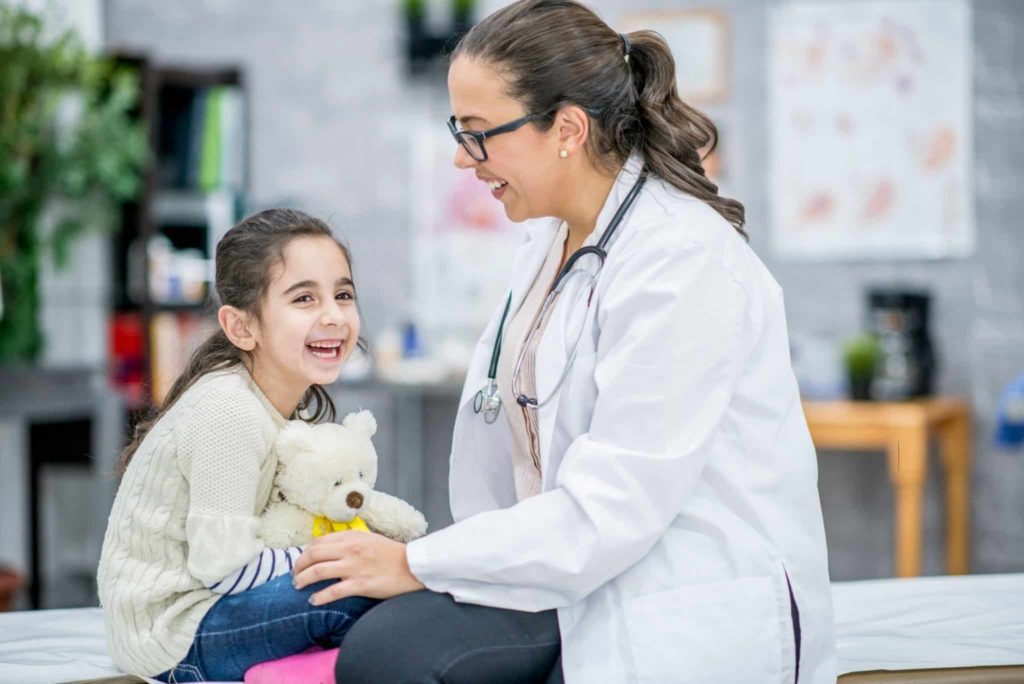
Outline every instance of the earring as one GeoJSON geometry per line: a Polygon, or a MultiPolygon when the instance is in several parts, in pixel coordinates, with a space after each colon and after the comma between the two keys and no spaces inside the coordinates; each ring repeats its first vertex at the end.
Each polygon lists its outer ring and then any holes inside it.
{"type": "Polygon", "coordinates": [[[569,155],[567,150],[562,150],[561,149],[559,155],[561,159],[567,159],[569,155]]]}

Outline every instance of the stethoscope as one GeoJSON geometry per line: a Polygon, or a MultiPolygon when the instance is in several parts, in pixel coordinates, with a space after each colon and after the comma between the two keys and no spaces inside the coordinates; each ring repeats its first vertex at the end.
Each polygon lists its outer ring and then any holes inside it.
{"type": "MultiPolygon", "coordinates": [[[[523,407],[540,408],[550,402],[566,379],[574,362],[583,328],[581,327],[568,360],[559,378],[547,398],[530,397],[518,391],[516,378],[520,376],[524,357],[532,336],[539,333],[549,310],[572,273],[582,273],[589,276],[590,292],[586,300],[587,308],[591,304],[598,274],[607,257],[607,247],[623,218],[636,199],[646,180],[646,175],[642,173],[617,210],[597,244],[581,247],[569,257],[552,284],[530,332],[523,344],[515,365],[512,384],[517,404],[523,407]],[[589,254],[596,256],[599,262],[597,270],[592,274],[580,269],[573,271],[578,261],[589,254]]],[[[491,356],[486,385],[475,394],[473,405],[474,413],[483,413],[486,424],[493,424],[500,413],[502,403],[496,379],[504,332],[511,306],[512,296],[510,292],[500,321],[491,356]]]]}

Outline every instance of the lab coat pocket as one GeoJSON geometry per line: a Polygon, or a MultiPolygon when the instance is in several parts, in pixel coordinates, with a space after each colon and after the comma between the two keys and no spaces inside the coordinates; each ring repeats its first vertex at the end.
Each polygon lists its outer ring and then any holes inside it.
{"type": "Polygon", "coordinates": [[[725,682],[733,684],[780,682],[783,675],[778,603],[773,582],[767,576],[702,584],[640,596],[625,603],[625,618],[639,682],[655,684],[725,682]]]}

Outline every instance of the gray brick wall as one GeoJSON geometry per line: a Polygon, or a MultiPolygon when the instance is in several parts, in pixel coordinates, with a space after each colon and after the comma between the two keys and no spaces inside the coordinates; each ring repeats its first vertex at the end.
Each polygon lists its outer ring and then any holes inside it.
{"type": "MultiPolygon", "coordinates": [[[[158,2],[154,0],[106,0],[105,36],[109,46],[137,48],[169,61],[241,63],[247,71],[253,110],[253,194],[256,207],[287,202],[327,216],[351,242],[363,281],[363,305],[370,330],[408,316],[411,161],[406,131],[428,107],[444,100],[443,84],[407,84],[395,46],[399,37],[398,0],[280,2],[237,0],[158,2]]],[[[746,204],[752,243],[785,288],[791,329],[826,332],[840,339],[856,332],[862,321],[862,292],[868,285],[898,283],[927,286],[935,298],[934,339],[942,362],[938,388],[971,397],[977,423],[973,496],[974,568],[981,572],[1024,570],[1024,457],[1001,454],[990,445],[996,398],[1004,383],[1024,369],[1024,239],[1019,230],[1024,201],[1019,189],[1024,171],[1024,50],[1024,4],[1008,0],[977,0],[973,5],[977,246],[974,256],[957,261],[794,264],[774,259],[768,241],[766,82],[766,3],[752,0],[701,2],[728,10],[734,39],[731,100],[708,111],[722,128],[730,174],[729,191],[746,204]]],[[[883,460],[876,454],[820,454],[820,480],[834,579],[891,575],[891,496],[883,460]]],[[[939,479],[933,466],[926,510],[926,574],[942,573],[942,526],[939,479]]],[[[626,10],[697,5],[677,0],[601,0],[593,5],[614,25],[626,10]]],[[[451,426],[437,425],[438,440],[451,426]]],[[[485,11],[503,3],[483,2],[485,11]]]]}

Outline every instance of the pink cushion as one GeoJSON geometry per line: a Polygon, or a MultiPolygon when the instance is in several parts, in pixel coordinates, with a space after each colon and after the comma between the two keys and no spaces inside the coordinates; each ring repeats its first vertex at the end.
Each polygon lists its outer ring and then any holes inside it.
{"type": "Polygon", "coordinates": [[[299,654],[255,665],[246,671],[244,678],[245,684],[335,684],[334,669],[339,651],[338,647],[327,650],[312,650],[299,654]]]}

